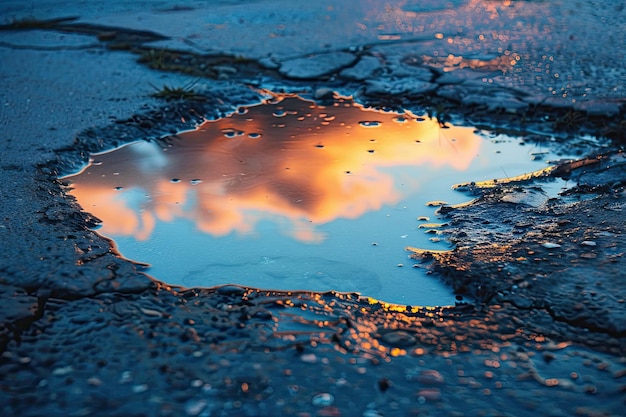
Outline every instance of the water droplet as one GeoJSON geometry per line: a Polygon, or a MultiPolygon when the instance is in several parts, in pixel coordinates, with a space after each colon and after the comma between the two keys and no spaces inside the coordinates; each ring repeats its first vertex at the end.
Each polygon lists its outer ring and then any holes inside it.
{"type": "Polygon", "coordinates": [[[379,127],[382,123],[378,121],[360,121],[359,124],[360,125],[364,127],[379,127]]]}
{"type": "Polygon", "coordinates": [[[324,117],[324,120],[328,122],[335,120],[336,117],[334,116],[326,116],[328,117],[324,117]]]}
{"type": "Polygon", "coordinates": [[[226,137],[231,138],[238,136],[242,136],[244,133],[244,132],[239,130],[233,129],[223,129],[222,132],[226,137]]]}
{"type": "Polygon", "coordinates": [[[239,114],[243,114],[241,115],[248,113],[249,109],[245,107],[240,107],[237,109],[237,113],[239,114]]]}
{"type": "Polygon", "coordinates": [[[286,116],[287,113],[283,110],[276,110],[273,114],[274,117],[282,117],[286,116]]]}
{"type": "Polygon", "coordinates": [[[172,183],[177,183],[181,182],[181,180],[177,178],[174,178],[169,181],[172,183]]]}
{"type": "Polygon", "coordinates": [[[196,185],[202,182],[202,180],[200,179],[193,179],[190,181],[191,185],[196,185]]]}
{"type": "Polygon", "coordinates": [[[119,186],[113,188],[117,191],[119,191],[123,190],[123,187],[119,186]]]}
{"type": "Polygon", "coordinates": [[[397,116],[392,119],[393,121],[399,123],[403,123],[407,121],[407,119],[403,116],[397,116]]]}
{"type": "Polygon", "coordinates": [[[262,135],[262,134],[254,132],[253,133],[249,133],[248,136],[249,138],[253,139],[257,139],[261,137],[262,135]]]}
{"type": "Polygon", "coordinates": [[[352,174],[352,171],[348,170],[343,172],[346,174],[352,174]]]}
{"type": "Polygon", "coordinates": [[[93,161],[92,164],[94,166],[98,166],[102,165],[102,161],[93,161]]]}
{"type": "Polygon", "coordinates": [[[370,153],[374,153],[376,151],[374,149],[370,149],[366,152],[370,153]]]}

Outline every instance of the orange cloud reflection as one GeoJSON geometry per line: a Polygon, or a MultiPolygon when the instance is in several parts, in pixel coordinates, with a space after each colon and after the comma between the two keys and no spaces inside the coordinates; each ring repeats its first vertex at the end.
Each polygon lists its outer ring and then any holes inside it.
{"type": "MultiPolygon", "coordinates": [[[[458,127],[442,128],[436,120],[422,119],[410,113],[383,112],[367,109],[347,98],[337,98],[330,106],[322,106],[295,96],[279,95],[259,105],[243,108],[223,119],[205,122],[195,130],[179,135],[167,146],[146,142],[137,142],[108,153],[95,155],[90,165],[80,173],[69,178],[73,188],[71,192],[85,209],[103,220],[103,235],[132,235],[139,240],[148,239],[157,221],[192,220],[198,229],[215,236],[253,232],[260,221],[269,220],[279,225],[286,234],[304,242],[319,242],[325,238],[314,226],[342,218],[352,219],[400,200],[403,196],[393,176],[396,167],[430,164],[434,166],[447,165],[458,170],[465,169],[476,154],[480,143],[472,128],[458,127]]],[[[419,178],[412,178],[414,188],[419,186],[419,178]]]]}

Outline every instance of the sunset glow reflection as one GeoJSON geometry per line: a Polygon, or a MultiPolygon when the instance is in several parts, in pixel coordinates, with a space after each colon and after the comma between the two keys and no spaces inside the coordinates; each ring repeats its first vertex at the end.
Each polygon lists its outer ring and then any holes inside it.
{"type": "Polygon", "coordinates": [[[324,241],[324,235],[316,227],[340,218],[353,219],[401,200],[405,193],[420,189],[420,179],[405,177],[396,167],[423,165],[436,167],[447,166],[456,170],[466,169],[478,151],[480,140],[469,127],[441,127],[437,120],[419,117],[411,113],[384,112],[367,109],[348,98],[337,98],[331,105],[322,106],[295,96],[277,95],[259,105],[243,108],[220,120],[205,122],[196,129],[171,138],[166,146],[152,142],[136,142],[109,153],[95,155],[89,165],[79,174],[69,177],[73,194],[84,208],[103,221],[100,232],[107,236],[122,235],[144,240],[150,237],[157,222],[169,222],[175,219],[191,220],[198,229],[215,237],[236,233],[252,233],[262,220],[278,224],[282,233],[302,242],[317,243],[324,241]]]}

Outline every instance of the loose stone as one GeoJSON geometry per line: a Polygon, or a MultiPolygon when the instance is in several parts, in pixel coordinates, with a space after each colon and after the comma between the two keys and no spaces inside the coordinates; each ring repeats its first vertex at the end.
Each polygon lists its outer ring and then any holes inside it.
{"type": "Polygon", "coordinates": [[[313,363],[317,362],[317,358],[315,354],[311,353],[309,354],[304,354],[300,356],[300,359],[304,362],[309,363],[313,363]]]}
{"type": "Polygon", "coordinates": [[[334,401],[334,397],[331,394],[327,393],[322,393],[315,395],[312,399],[312,404],[315,406],[324,407],[332,405],[334,401]]]}
{"type": "Polygon", "coordinates": [[[422,403],[426,401],[439,401],[441,398],[441,391],[438,389],[434,388],[430,388],[428,389],[424,389],[419,391],[418,394],[418,402],[419,400],[421,404],[422,403]]]}
{"type": "Polygon", "coordinates": [[[547,249],[554,249],[559,248],[562,246],[556,243],[550,242],[546,242],[542,244],[543,247],[547,249]]]}
{"type": "Polygon", "coordinates": [[[206,407],[207,405],[207,401],[205,400],[191,400],[186,404],[185,408],[185,412],[190,416],[196,416],[200,414],[206,407]]]}
{"type": "Polygon", "coordinates": [[[58,368],[53,371],[52,374],[56,376],[64,376],[70,373],[74,370],[72,366],[65,366],[67,367],[58,368]]]}
{"type": "Polygon", "coordinates": [[[439,385],[444,384],[445,380],[443,376],[436,370],[423,370],[416,378],[417,381],[425,385],[439,385]]]}
{"type": "Polygon", "coordinates": [[[87,383],[92,386],[99,386],[103,383],[102,382],[99,378],[95,377],[92,377],[87,380],[87,383]]]}
{"type": "Polygon", "coordinates": [[[132,391],[135,393],[142,393],[147,391],[148,390],[148,386],[145,384],[139,384],[134,386],[133,385],[132,391]]]}
{"type": "Polygon", "coordinates": [[[383,342],[395,347],[405,347],[410,346],[416,343],[416,338],[411,334],[405,331],[401,330],[396,330],[384,334],[382,337],[383,342]]]}

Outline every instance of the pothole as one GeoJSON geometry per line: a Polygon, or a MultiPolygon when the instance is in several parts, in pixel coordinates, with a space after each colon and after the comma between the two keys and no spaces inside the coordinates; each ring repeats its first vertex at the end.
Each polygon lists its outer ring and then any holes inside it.
{"type": "Polygon", "coordinates": [[[145,272],[171,285],[200,288],[233,283],[263,289],[356,292],[386,302],[408,305],[451,305],[456,300],[450,289],[428,274],[409,257],[406,247],[444,250],[449,248],[443,233],[447,224],[436,216],[436,205],[462,203],[470,197],[450,189],[452,185],[469,179],[478,181],[514,176],[544,167],[552,155],[550,151],[505,135],[490,136],[472,127],[443,125],[436,120],[409,112],[388,112],[365,108],[348,97],[337,97],[325,106],[293,95],[277,95],[257,105],[246,106],[221,119],[202,123],[197,129],[155,142],[138,141],[105,153],[93,155],[89,164],[77,174],[66,177],[81,207],[103,220],[97,232],[113,240],[123,257],[150,265],[145,272]]]}

